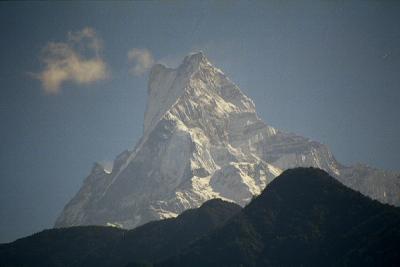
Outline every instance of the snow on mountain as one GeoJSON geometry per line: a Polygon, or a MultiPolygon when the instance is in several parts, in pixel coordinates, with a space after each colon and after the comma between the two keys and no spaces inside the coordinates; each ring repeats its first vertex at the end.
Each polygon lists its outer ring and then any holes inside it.
{"type": "Polygon", "coordinates": [[[176,216],[186,209],[198,207],[205,201],[217,197],[243,205],[249,202],[254,195],[260,194],[264,187],[285,169],[300,166],[310,166],[322,168],[330,173],[343,183],[375,199],[396,205],[400,204],[399,194],[400,190],[398,174],[378,170],[363,166],[346,167],[337,162],[327,147],[319,143],[297,135],[285,133],[265,124],[257,115],[253,101],[243,94],[237,86],[220,70],[212,65],[201,52],[187,56],[179,67],[174,69],[158,64],[152,68],[149,79],[148,99],[144,120],[144,129],[143,136],[133,150],[121,153],[115,160],[111,171],[96,163],[92,171],[77,194],[66,206],[56,222],[55,227],[96,224],[104,225],[111,224],[132,228],[152,220],[176,216]]]}

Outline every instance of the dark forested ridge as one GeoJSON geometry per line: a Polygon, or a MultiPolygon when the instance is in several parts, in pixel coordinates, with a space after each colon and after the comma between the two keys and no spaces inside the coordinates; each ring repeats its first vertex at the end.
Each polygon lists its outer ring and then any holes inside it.
{"type": "Polygon", "coordinates": [[[0,267],[7,266],[111,266],[124,266],[130,262],[144,263],[167,258],[175,254],[185,246],[223,224],[231,217],[240,211],[241,207],[233,203],[223,201],[215,198],[203,204],[200,208],[186,211],[176,218],[151,222],[142,226],[129,231],[111,227],[93,226],[87,226],[53,229],[44,231],[8,244],[0,244],[0,267]]]}
{"type": "Polygon", "coordinates": [[[400,266],[400,258],[398,248],[400,241],[400,209],[374,201],[346,187],[323,171],[315,168],[297,168],[286,171],[269,184],[262,194],[254,199],[243,210],[235,204],[219,200],[210,200],[197,209],[189,210],[174,219],[151,222],[130,231],[107,227],[87,226],[47,230],[12,243],[0,245],[0,266],[177,266],[400,266]]]}
{"type": "Polygon", "coordinates": [[[398,249],[400,242],[400,209],[374,201],[344,186],[325,172],[321,170],[312,168],[298,168],[286,171],[269,184],[262,194],[251,202],[239,215],[234,217],[222,228],[198,241],[187,248],[180,254],[171,259],[160,264],[160,266],[344,266],[400,266],[400,256],[398,249]]]}

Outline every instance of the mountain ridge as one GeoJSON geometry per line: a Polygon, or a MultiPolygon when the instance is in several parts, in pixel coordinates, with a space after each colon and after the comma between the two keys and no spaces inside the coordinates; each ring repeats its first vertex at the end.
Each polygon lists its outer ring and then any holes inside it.
{"type": "Polygon", "coordinates": [[[397,248],[400,240],[400,209],[371,199],[345,186],[323,170],[312,168],[298,168],[285,171],[273,181],[243,209],[236,204],[218,199],[205,202],[200,208],[185,211],[176,218],[150,222],[131,230],[100,226],[82,226],[47,230],[8,244],[0,244],[0,266],[73,266],[77,267],[104,266],[122,267],[135,266],[335,266],[398,266],[400,259],[397,248]]]}
{"type": "Polygon", "coordinates": [[[187,209],[198,207],[204,202],[216,197],[237,203],[244,206],[256,195],[260,194],[265,187],[269,183],[285,169],[297,167],[317,167],[326,170],[346,185],[383,202],[399,205],[400,182],[396,173],[363,167],[347,167],[337,162],[333,155],[325,145],[297,135],[283,132],[264,123],[258,116],[253,101],[242,93],[240,89],[220,70],[212,65],[203,53],[196,53],[186,57],[178,68],[173,69],[160,65],[155,65],[150,73],[147,104],[144,119],[143,136],[132,151],[123,152],[115,161],[112,172],[99,169],[94,169],[73,199],[67,204],[55,223],[55,227],[97,224],[101,225],[116,224],[128,228],[132,228],[152,220],[174,217],[187,209]]]}
{"type": "Polygon", "coordinates": [[[284,171],[279,177],[270,183],[261,195],[257,197],[236,216],[231,218],[225,225],[194,243],[173,258],[155,265],[157,266],[322,266],[396,266],[400,261],[396,248],[400,237],[400,209],[371,199],[345,186],[323,170],[311,168],[297,168],[284,171]]]}
{"type": "Polygon", "coordinates": [[[171,218],[158,221],[153,221],[131,230],[127,230],[108,226],[80,226],[50,229],[42,231],[7,244],[0,244],[0,266],[111,266],[124,266],[130,262],[149,262],[156,258],[160,260],[170,257],[188,244],[222,225],[231,217],[238,213],[242,209],[238,205],[218,199],[206,201],[200,208],[187,210],[175,218],[171,218]]]}

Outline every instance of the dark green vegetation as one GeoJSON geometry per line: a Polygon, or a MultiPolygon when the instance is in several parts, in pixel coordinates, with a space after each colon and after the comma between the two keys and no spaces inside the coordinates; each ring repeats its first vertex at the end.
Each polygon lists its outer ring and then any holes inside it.
{"type": "Polygon", "coordinates": [[[203,204],[200,208],[186,211],[176,218],[151,222],[135,229],[128,231],[110,227],[90,226],[65,228],[46,230],[26,238],[20,239],[12,243],[0,245],[0,267],[7,266],[111,266],[124,266],[131,262],[142,263],[151,262],[155,260],[162,260],[175,254],[190,243],[220,226],[241,210],[240,206],[217,199],[213,199],[203,204]]]}
{"type": "Polygon", "coordinates": [[[263,193],[255,199],[239,214],[233,218],[222,228],[188,247],[179,255],[159,265],[163,266],[400,266],[399,246],[400,242],[400,209],[374,201],[344,186],[322,170],[310,168],[299,168],[286,171],[267,186],[263,193]]]}
{"type": "Polygon", "coordinates": [[[400,258],[398,250],[400,242],[400,209],[374,201],[344,186],[322,170],[311,168],[299,168],[286,171],[267,186],[263,193],[242,210],[237,205],[219,200],[211,200],[198,209],[186,211],[177,218],[150,223],[130,231],[104,227],[79,227],[48,230],[14,242],[0,246],[0,266],[151,266],[151,262],[158,266],[400,266],[400,258]]]}

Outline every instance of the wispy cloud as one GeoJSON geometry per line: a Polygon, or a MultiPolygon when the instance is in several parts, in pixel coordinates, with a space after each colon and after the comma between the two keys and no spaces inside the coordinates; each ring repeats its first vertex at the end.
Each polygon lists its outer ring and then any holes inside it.
{"type": "Polygon", "coordinates": [[[107,78],[108,74],[107,65],[101,57],[102,41],[97,35],[93,28],[87,27],[79,31],[73,32],[69,32],[65,42],[49,42],[44,48],[41,55],[41,60],[44,64],[44,69],[39,73],[33,75],[42,82],[43,89],[46,93],[55,94],[60,92],[63,83],[69,81],[78,84],[89,84],[93,82],[107,78]]]}
{"type": "Polygon", "coordinates": [[[133,65],[130,69],[130,73],[135,74],[133,75],[139,76],[143,75],[148,70],[152,67],[155,62],[154,58],[150,51],[148,49],[134,48],[129,51],[128,52],[128,58],[129,62],[133,63],[133,65]]]}

